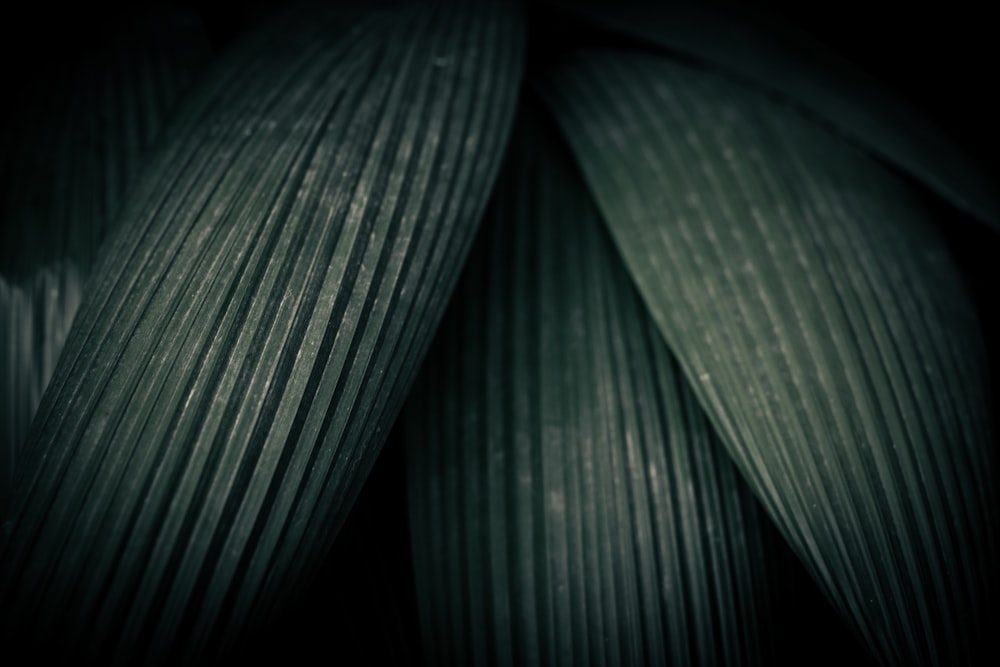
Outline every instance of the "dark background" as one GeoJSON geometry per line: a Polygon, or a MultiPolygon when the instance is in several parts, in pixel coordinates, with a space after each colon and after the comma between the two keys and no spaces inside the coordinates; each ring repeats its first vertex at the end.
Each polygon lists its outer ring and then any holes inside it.
{"type": "MultiPolygon", "coordinates": [[[[941,3],[908,3],[902,6],[885,0],[833,2],[829,0],[796,3],[759,0],[739,4],[778,15],[820,41],[911,102],[955,138],[993,174],[1000,173],[997,151],[1000,146],[1000,104],[993,93],[998,87],[997,65],[1000,61],[995,21],[989,11],[990,4],[963,0],[941,3]]],[[[86,2],[68,7],[46,3],[23,3],[9,8],[0,29],[0,51],[6,88],[25,75],[30,76],[45,62],[70,57],[94,47],[122,12],[122,4],[105,2],[86,2]]],[[[272,0],[189,0],[172,3],[198,11],[217,47],[233,38],[255,16],[283,3],[272,0]]]]}

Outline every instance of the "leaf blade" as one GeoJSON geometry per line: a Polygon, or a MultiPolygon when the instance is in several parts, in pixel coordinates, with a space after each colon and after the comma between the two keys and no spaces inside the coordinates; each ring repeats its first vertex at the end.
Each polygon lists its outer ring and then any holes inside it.
{"type": "Polygon", "coordinates": [[[316,569],[386,435],[376,422],[397,410],[472,237],[507,132],[520,71],[522,38],[518,18],[506,9],[445,10],[413,6],[368,10],[359,6],[336,10],[302,9],[270,22],[216,67],[176,123],[152,170],[128,205],[133,228],[117,236],[107,251],[33,430],[35,465],[21,479],[12,537],[5,550],[4,595],[25,618],[7,618],[8,625],[63,624],[81,652],[156,660],[196,658],[209,639],[229,646],[248,623],[256,623],[316,569]],[[43,585],[52,596],[64,586],[76,604],[69,614],[51,597],[28,592],[43,585]],[[61,551],[67,539],[80,545],[74,553],[61,551]]]}
{"type": "Polygon", "coordinates": [[[407,445],[410,522],[426,656],[430,664],[603,664],[736,664],[766,662],[771,651],[764,535],[769,525],[720,446],[615,256],[578,177],[541,131],[526,122],[512,148],[490,215],[403,417],[407,445]]]}
{"type": "Polygon", "coordinates": [[[918,202],[879,165],[762,95],[713,75],[647,56],[582,53],[544,79],[538,88],[558,118],[645,301],[744,475],[823,589],[883,662],[970,660],[979,643],[978,613],[994,585],[989,563],[995,550],[995,457],[990,447],[988,388],[979,325],[951,261],[918,202]]]}

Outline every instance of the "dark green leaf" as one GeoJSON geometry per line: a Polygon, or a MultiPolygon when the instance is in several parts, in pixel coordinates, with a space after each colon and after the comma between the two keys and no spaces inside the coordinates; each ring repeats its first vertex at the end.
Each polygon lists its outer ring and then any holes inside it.
{"type": "Polygon", "coordinates": [[[539,87],[558,117],[640,292],[740,469],[837,608],[849,618],[884,664],[970,664],[983,621],[979,611],[994,589],[996,497],[984,354],[979,325],[948,254],[919,201],[877,162],[775,100],[714,75],[655,57],[594,53],[579,54],[550,74],[539,87]]]}
{"type": "Polygon", "coordinates": [[[207,641],[221,638],[223,651],[309,580],[344,519],[401,403],[459,272],[493,180],[512,117],[523,50],[520,19],[506,9],[417,4],[387,8],[301,9],[273,19],[221,61],[188,101],[124,209],[123,230],[107,244],[33,427],[16,487],[0,582],[7,638],[80,656],[176,663],[196,658],[207,641]]]}
{"type": "Polygon", "coordinates": [[[812,115],[827,122],[862,147],[913,176],[953,204],[1000,231],[1000,198],[996,182],[966,153],[923,114],[862,71],[796,29],[758,8],[741,7],[737,4],[693,2],[641,3],[555,0],[554,4],[573,16],[607,31],[627,35],[684,57],[697,60],[763,90],[777,94],[812,115]]]}
{"type": "Polygon", "coordinates": [[[763,531],[770,525],[715,436],[620,263],[594,205],[568,158],[530,124],[515,142],[486,224],[403,417],[407,442],[411,530],[423,634],[429,665],[767,664],[771,634],[763,531]]]}

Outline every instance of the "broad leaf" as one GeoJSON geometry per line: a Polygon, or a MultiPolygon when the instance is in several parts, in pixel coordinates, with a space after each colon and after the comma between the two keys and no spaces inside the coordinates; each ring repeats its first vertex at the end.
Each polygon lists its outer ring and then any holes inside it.
{"type": "Polygon", "coordinates": [[[995,586],[995,455],[990,435],[985,357],[978,322],[949,256],[918,199],[878,163],[783,104],[719,76],[651,56],[581,52],[550,73],[539,86],[563,127],[624,259],[651,312],[735,460],[774,519],[839,610],[847,615],[883,664],[970,664],[982,624],[981,608],[995,586]]]}
{"type": "Polygon", "coordinates": [[[174,663],[196,659],[209,639],[227,646],[255,627],[314,574],[374,460],[443,310],[477,225],[505,143],[520,77],[522,34],[519,18],[505,8],[415,5],[382,8],[302,8],[273,19],[220,61],[190,98],[125,207],[120,231],[105,248],[31,432],[16,485],[0,580],[6,637],[78,656],[174,663]]]}
{"type": "Polygon", "coordinates": [[[568,156],[529,123],[515,141],[484,229],[403,415],[407,444],[411,531],[426,658],[433,665],[769,664],[771,633],[764,535],[770,524],[724,451],[635,291],[568,156]]]}

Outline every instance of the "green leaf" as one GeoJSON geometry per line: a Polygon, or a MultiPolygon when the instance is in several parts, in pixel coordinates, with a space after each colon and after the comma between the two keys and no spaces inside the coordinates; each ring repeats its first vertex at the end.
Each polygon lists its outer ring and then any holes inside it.
{"type": "Polygon", "coordinates": [[[851,621],[883,664],[970,664],[984,620],[980,612],[995,586],[996,541],[995,454],[990,434],[985,356],[978,322],[950,258],[919,200],[877,162],[781,103],[724,78],[651,56],[581,52],[553,70],[539,85],[570,142],[630,272],[652,314],[745,477],[835,605],[851,621]]]}
{"type": "Polygon", "coordinates": [[[806,113],[831,124],[853,142],[914,177],[948,202],[1000,231],[1000,192],[994,179],[920,111],[855,66],[790,25],[756,7],[751,8],[699,2],[641,3],[555,0],[551,3],[567,14],[604,31],[621,34],[682,57],[695,60],[768,92],[777,94],[806,113]]]}
{"type": "Polygon", "coordinates": [[[174,9],[151,9],[121,19],[95,53],[36,70],[34,84],[14,88],[12,98],[18,100],[8,120],[0,126],[0,286],[0,509],[10,492],[17,455],[62,348],[97,250],[117,219],[120,202],[174,105],[208,54],[207,38],[199,21],[188,12],[174,9]]]}
{"type": "Polygon", "coordinates": [[[125,207],[121,230],[106,246],[32,429],[16,487],[0,582],[7,638],[85,658],[174,663],[195,660],[210,637],[230,646],[310,580],[345,516],[387,433],[457,278],[501,159],[520,79],[523,39],[520,18],[506,8],[415,5],[386,8],[303,8],[272,19],[218,63],[183,109],[125,207]]]}
{"type": "Polygon", "coordinates": [[[769,523],[718,441],[620,263],[578,173],[540,129],[527,121],[514,143],[492,207],[449,310],[401,418],[406,433],[411,533],[426,658],[431,665],[503,664],[768,664],[771,635],[764,539],[769,523]]]}

